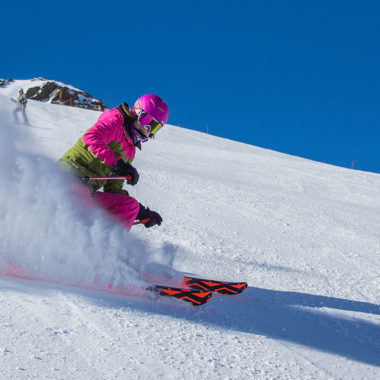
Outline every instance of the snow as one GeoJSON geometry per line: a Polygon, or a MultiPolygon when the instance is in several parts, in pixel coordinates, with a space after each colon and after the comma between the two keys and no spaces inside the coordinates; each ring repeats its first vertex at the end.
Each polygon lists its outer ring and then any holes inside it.
{"type": "Polygon", "coordinates": [[[138,225],[128,234],[99,210],[84,210],[65,194],[65,179],[56,171],[55,162],[97,119],[99,112],[32,101],[26,106],[30,125],[15,124],[12,117],[13,104],[8,98],[17,96],[18,89],[34,86],[35,81],[15,81],[0,89],[0,170],[1,218],[0,264],[7,262],[21,263],[44,279],[55,279],[63,284],[23,280],[0,276],[0,378],[77,379],[148,379],[253,379],[326,379],[377,379],[380,371],[380,175],[345,169],[303,159],[169,125],[162,129],[156,139],[143,145],[134,162],[140,174],[139,184],[127,190],[142,203],[161,214],[164,220],[163,226],[147,229],[138,225]],[[177,277],[190,273],[205,277],[229,281],[248,281],[249,289],[239,296],[214,295],[209,304],[196,308],[177,300],[123,297],[74,288],[64,284],[98,279],[126,284],[140,284],[136,268],[159,277],[168,274],[177,277]]]}

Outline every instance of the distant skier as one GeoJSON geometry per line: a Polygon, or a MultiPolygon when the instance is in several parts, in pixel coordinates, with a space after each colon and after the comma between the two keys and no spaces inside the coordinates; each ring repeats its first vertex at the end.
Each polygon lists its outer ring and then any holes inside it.
{"type": "Polygon", "coordinates": [[[16,103],[16,107],[13,112],[16,122],[19,123],[18,115],[18,112],[21,112],[23,116],[24,122],[24,124],[29,124],[29,122],[26,113],[26,109],[27,99],[25,94],[22,88],[19,91],[19,95],[17,99],[18,100],[11,99],[16,103]]]}
{"type": "MultiPolygon", "coordinates": [[[[74,174],[76,178],[91,177],[130,176],[131,180],[126,181],[130,185],[135,186],[139,179],[138,171],[131,164],[135,156],[136,147],[141,150],[141,144],[154,137],[161,127],[166,124],[169,114],[168,108],[165,102],[158,96],[149,94],[138,98],[132,110],[126,102],[117,107],[102,113],[95,124],[85,132],[75,145],[60,158],[59,162],[65,170],[74,174]]],[[[130,230],[135,220],[150,219],[144,226],[148,228],[162,223],[162,218],[158,213],[143,206],[123,189],[124,179],[119,180],[91,180],[84,183],[75,182],[70,185],[70,192],[86,202],[91,202],[91,198],[130,230]],[[97,191],[103,187],[103,192],[97,191]]]]}

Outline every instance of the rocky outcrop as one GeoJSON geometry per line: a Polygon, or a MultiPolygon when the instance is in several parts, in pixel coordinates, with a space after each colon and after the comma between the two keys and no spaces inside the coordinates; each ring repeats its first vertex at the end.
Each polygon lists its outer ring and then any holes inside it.
{"type": "Polygon", "coordinates": [[[0,77],[0,87],[5,87],[10,83],[14,81],[13,79],[7,79],[9,80],[1,79],[0,77]]]}
{"type": "MultiPolygon", "coordinates": [[[[29,88],[26,91],[26,97],[30,99],[45,102],[49,102],[54,104],[58,104],[94,110],[104,110],[106,107],[101,99],[96,99],[90,94],[86,92],[63,85],[54,81],[45,81],[42,85],[29,88]]],[[[44,78],[37,78],[40,80],[44,78]]]]}
{"type": "Polygon", "coordinates": [[[34,100],[41,101],[49,101],[52,96],[54,90],[58,89],[58,85],[54,82],[49,81],[40,86],[33,87],[26,90],[26,94],[27,98],[34,100]]]}

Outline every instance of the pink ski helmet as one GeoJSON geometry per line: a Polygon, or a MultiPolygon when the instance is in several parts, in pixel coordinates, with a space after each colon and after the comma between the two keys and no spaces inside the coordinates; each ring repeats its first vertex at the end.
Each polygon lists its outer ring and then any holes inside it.
{"type": "Polygon", "coordinates": [[[137,115],[139,120],[142,125],[150,127],[150,132],[153,136],[167,121],[169,116],[169,112],[167,104],[159,96],[151,94],[147,94],[139,98],[135,103],[133,108],[133,112],[137,115]]]}

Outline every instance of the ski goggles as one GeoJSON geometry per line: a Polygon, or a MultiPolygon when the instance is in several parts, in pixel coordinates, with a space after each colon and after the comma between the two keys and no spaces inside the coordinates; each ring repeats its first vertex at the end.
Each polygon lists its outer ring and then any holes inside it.
{"type": "Polygon", "coordinates": [[[155,118],[146,112],[142,110],[138,113],[138,119],[141,125],[149,130],[149,135],[153,135],[159,131],[162,127],[163,125],[155,118]]]}

